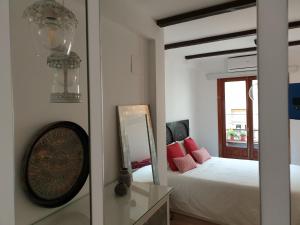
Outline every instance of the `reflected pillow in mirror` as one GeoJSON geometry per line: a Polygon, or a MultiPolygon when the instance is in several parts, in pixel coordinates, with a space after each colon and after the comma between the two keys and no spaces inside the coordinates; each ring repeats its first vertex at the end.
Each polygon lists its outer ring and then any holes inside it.
{"type": "Polygon", "coordinates": [[[192,158],[190,154],[187,154],[186,156],[178,158],[174,158],[173,160],[180,173],[183,173],[188,171],[197,167],[197,165],[193,158],[192,158]]]}
{"type": "Polygon", "coordinates": [[[141,168],[146,166],[151,165],[151,158],[149,158],[139,161],[135,161],[131,162],[132,169],[136,169],[141,168]]]}
{"type": "Polygon", "coordinates": [[[211,159],[211,155],[209,153],[206,148],[202,148],[199,150],[193,151],[192,154],[194,158],[197,162],[201,164],[210,159],[211,159]]]}
{"type": "Polygon", "coordinates": [[[183,157],[185,155],[178,142],[174,142],[174,143],[167,145],[167,158],[169,166],[172,171],[176,171],[178,170],[176,166],[173,161],[174,158],[183,157]]]}
{"type": "Polygon", "coordinates": [[[187,137],[189,138],[184,139],[184,146],[188,153],[192,155],[192,152],[200,149],[196,142],[191,137],[187,137]]]}

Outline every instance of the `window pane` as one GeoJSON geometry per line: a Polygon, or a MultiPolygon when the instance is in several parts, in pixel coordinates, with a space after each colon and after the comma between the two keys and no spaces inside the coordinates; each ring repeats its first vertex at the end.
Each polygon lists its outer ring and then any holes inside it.
{"type": "Polygon", "coordinates": [[[243,148],[247,149],[247,113],[246,90],[246,81],[233,81],[231,82],[225,82],[225,117],[226,125],[225,123],[226,129],[226,146],[230,147],[234,147],[243,148]]]}

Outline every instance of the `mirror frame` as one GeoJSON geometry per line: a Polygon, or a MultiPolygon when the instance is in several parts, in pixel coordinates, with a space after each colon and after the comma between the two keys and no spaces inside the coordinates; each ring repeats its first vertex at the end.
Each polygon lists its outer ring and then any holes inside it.
{"type": "Polygon", "coordinates": [[[119,131],[120,143],[121,147],[122,165],[124,168],[128,168],[129,172],[132,173],[131,163],[129,159],[129,148],[128,141],[125,136],[125,125],[124,127],[126,115],[127,116],[138,115],[146,115],[147,121],[146,119],[147,124],[148,136],[150,152],[152,167],[153,183],[155,184],[159,184],[159,178],[157,166],[157,155],[156,146],[153,133],[153,129],[149,107],[149,105],[127,105],[123,106],[117,106],[118,119],[119,131]]]}

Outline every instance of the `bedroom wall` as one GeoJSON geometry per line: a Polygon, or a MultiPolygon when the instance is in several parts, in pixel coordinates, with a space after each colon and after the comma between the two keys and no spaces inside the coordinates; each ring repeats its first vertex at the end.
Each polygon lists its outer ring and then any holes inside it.
{"type": "MultiPolygon", "coordinates": [[[[216,73],[222,71],[226,71],[226,65],[225,61],[226,57],[217,57],[209,59],[195,60],[187,61],[174,50],[170,50],[166,52],[166,111],[166,118],[168,122],[189,118],[191,122],[191,136],[195,138],[200,145],[207,147],[210,153],[215,156],[219,156],[218,149],[218,128],[217,105],[217,80],[209,80],[205,77],[207,73],[216,73]]],[[[300,165],[300,141],[299,137],[300,131],[300,121],[296,120],[290,120],[291,163],[300,165]]],[[[300,65],[300,47],[293,47],[289,49],[289,65],[300,65]]],[[[300,68],[290,74],[290,83],[300,83],[300,68]]]]}
{"type": "Polygon", "coordinates": [[[119,141],[119,135],[116,109],[117,105],[150,104],[148,82],[150,76],[148,71],[149,59],[149,44],[147,40],[141,36],[110,20],[102,17],[103,34],[102,38],[103,42],[102,52],[103,76],[103,94],[104,114],[104,147],[105,151],[104,154],[105,162],[111,162],[109,163],[105,163],[105,176],[104,174],[105,184],[112,182],[117,178],[118,172],[121,165],[121,151],[119,141]],[[136,62],[138,67],[136,73],[131,72],[130,60],[132,55],[135,55],[139,62],[136,62]]]}
{"type": "Polygon", "coordinates": [[[169,54],[169,51],[166,51],[165,55],[166,71],[166,118],[167,122],[170,122],[179,120],[190,119],[191,123],[190,127],[193,134],[194,132],[194,123],[193,123],[196,104],[192,104],[196,101],[196,97],[193,92],[195,88],[194,85],[196,85],[194,81],[196,78],[196,74],[194,74],[192,70],[186,62],[182,57],[176,54],[169,54]]]}
{"type": "MultiPolygon", "coordinates": [[[[15,145],[14,158],[16,176],[15,177],[15,209],[16,225],[28,225],[49,215],[59,209],[48,209],[37,206],[29,201],[22,188],[21,169],[24,154],[35,135],[42,127],[51,122],[67,120],[80,124],[87,132],[88,128],[87,75],[86,69],[87,63],[85,40],[85,35],[77,35],[75,43],[74,50],[78,53],[82,60],[81,67],[81,83],[83,98],[83,103],[77,104],[55,104],[49,103],[49,97],[52,79],[49,69],[46,64],[46,57],[36,57],[28,27],[26,23],[22,18],[23,10],[33,1],[29,0],[11,0],[10,4],[12,59],[13,90],[14,104],[14,129],[15,137],[14,141],[15,145]]],[[[85,1],[77,1],[69,0],[64,3],[74,11],[79,21],[78,34],[85,34],[85,1]]],[[[88,182],[77,196],[77,198],[89,193],[89,187],[88,182]]]]}
{"type": "Polygon", "coordinates": [[[212,156],[218,156],[218,140],[217,107],[217,84],[216,80],[207,80],[206,73],[219,71],[223,71],[225,66],[223,57],[216,60],[205,60],[201,61],[195,60],[187,61],[179,54],[172,50],[166,52],[166,120],[170,122],[183,119],[190,119],[190,134],[201,146],[205,146],[212,156]]]}
{"type": "Polygon", "coordinates": [[[13,108],[12,89],[11,68],[10,45],[10,32],[9,9],[9,0],[0,0],[0,25],[1,29],[0,42],[0,66],[1,70],[0,75],[0,100],[1,104],[0,111],[0,142],[1,144],[0,171],[1,186],[0,191],[0,225],[14,225],[14,153],[13,124],[13,108]]]}
{"type": "Polygon", "coordinates": [[[164,86],[165,82],[164,72],[163,31],[156,25],[154,21],[134,5],[129,2],[118,0],[103,0],[101,1],[102,57],[103,72],[104,132],[105,166],[104,183],[107,184],[117,179],[121,162],[120,158],[121,154],[119,142],[117,123],[116,110],[116,105],[145,104],[150,104],[151,113],[157,145],[158,160],[160,175],[160,180],[162,184],[166,183],[166,168],[165,133],[164,86]],[[131,73],[131,58],[133,58],[133,71],[131,73]]]}

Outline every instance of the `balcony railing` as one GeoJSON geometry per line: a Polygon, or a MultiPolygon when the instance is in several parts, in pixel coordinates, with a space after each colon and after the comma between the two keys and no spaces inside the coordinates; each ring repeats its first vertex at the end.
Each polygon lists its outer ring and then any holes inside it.
{"type": "MultiPolygon", "coordinates": [[[[235,128],[237,129],[226,129],[226,142],[227,146],[234,147],[243,148],[247,148],[247,130],[245,129],[239,129],[235,128]]],[[[258,134],[259,130],[258,129],[254,129],[253,132],[253,140],[254,148],[257,149],[258,149],[259,145],[259,138],[258,134]]]]}

